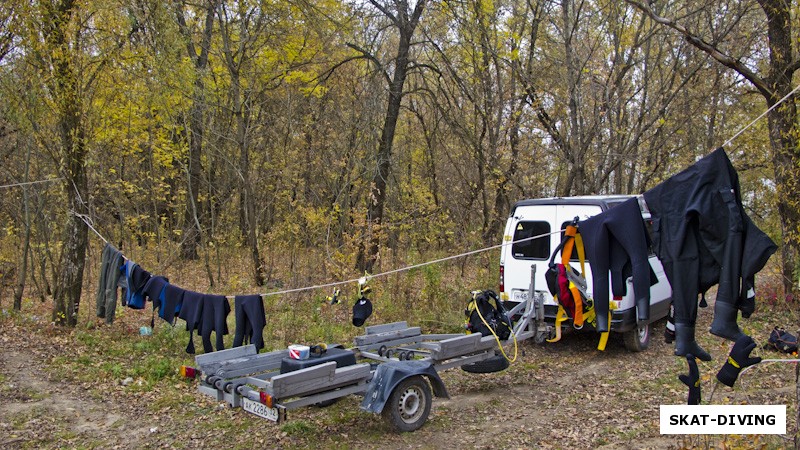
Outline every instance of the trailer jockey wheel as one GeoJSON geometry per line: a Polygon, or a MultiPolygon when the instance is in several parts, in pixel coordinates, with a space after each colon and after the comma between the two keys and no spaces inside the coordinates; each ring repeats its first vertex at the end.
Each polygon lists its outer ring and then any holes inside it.
{"type": "Polygon", "coordinates": [[[385,351],[384,356],[389,359],[391,359],[394,353],[395,352],[391,349],[389,349],[385,351]]]}
{"type": "Polygon", "coordinates": [[[398,359],[401,361],[403,361],[407,359],[407,354],[405,351],[401,351],[398,356],[398,359]]]}
{"type": "Polygon", "coordinates": [[[383,357],[387,350],[387,346],[386,345],[382,345],[378,350],[378,355],[382,357],[383,357]]]}
{"type": "Polygon", "coordinates": [[[417,430],[426,422],[430,412],[432,401],[431,389],[427,381],[421,376],[417,375],[405,379],[395,387],[383,409],[382,414],[390,427],[399,432],[409,432],[417,430]]]}

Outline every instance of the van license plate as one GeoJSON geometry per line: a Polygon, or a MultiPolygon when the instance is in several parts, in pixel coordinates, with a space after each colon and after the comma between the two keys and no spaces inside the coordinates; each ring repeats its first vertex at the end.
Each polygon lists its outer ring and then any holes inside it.
{"type": "Polygon", "coordinates": [[[527,300],[528,296],[528,294],[525,290],[525,292],[521,291],[515,291],[513,296],[513,300],[519,302],[527,300]]]}
{"type": "Polygon", "coordinates": [[[246,398],[242,398],[242,406],[244,410],[251,413],[271,421],[275,422],[279,422],[279,412],[277,407],[270,408],[263,404],[246,398]]]}

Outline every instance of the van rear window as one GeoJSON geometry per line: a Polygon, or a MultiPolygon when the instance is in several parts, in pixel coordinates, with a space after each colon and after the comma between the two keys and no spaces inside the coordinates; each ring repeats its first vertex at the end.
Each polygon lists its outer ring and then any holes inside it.
{"type": "Polygon", "coordinates": [[[547,259],[550,255],[550,238],[549,234],[551,231],[549,223],[544,221],[520,221],[516,226],[513,238],[512,251],[513,257],[517,259],[547,259]],[[531,239],[521,242],[517,241],[541,235],[547,235],[536,239],[531,239]]]}

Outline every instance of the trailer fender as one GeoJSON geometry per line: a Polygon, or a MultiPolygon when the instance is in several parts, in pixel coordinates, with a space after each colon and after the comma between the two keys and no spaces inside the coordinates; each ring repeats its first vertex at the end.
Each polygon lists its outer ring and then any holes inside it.
{"type": "Polygon", "coordinates": [[[434,368],[432,363],[423,361],[389,361],[378,366],[368,387],[360,408],[365,411],[377,414],[381,413],[394,388],[404,380],[413,376],[423,376],[427,378],[433,389],[433,393],[437,397],[449,398],[445,385],[434,368]]]}

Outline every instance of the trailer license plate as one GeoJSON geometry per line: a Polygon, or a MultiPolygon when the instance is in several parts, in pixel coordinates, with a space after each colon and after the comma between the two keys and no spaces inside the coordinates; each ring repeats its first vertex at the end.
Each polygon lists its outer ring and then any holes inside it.
{"type": "Polygon", "coordinates": [[[244,410],[251,413],[266,419],[274,422],[278,422],[279,418],[279,412],[277,407],[270,408],[263,404],[246,398],[242,398],[242,405],[244,410]]]}

